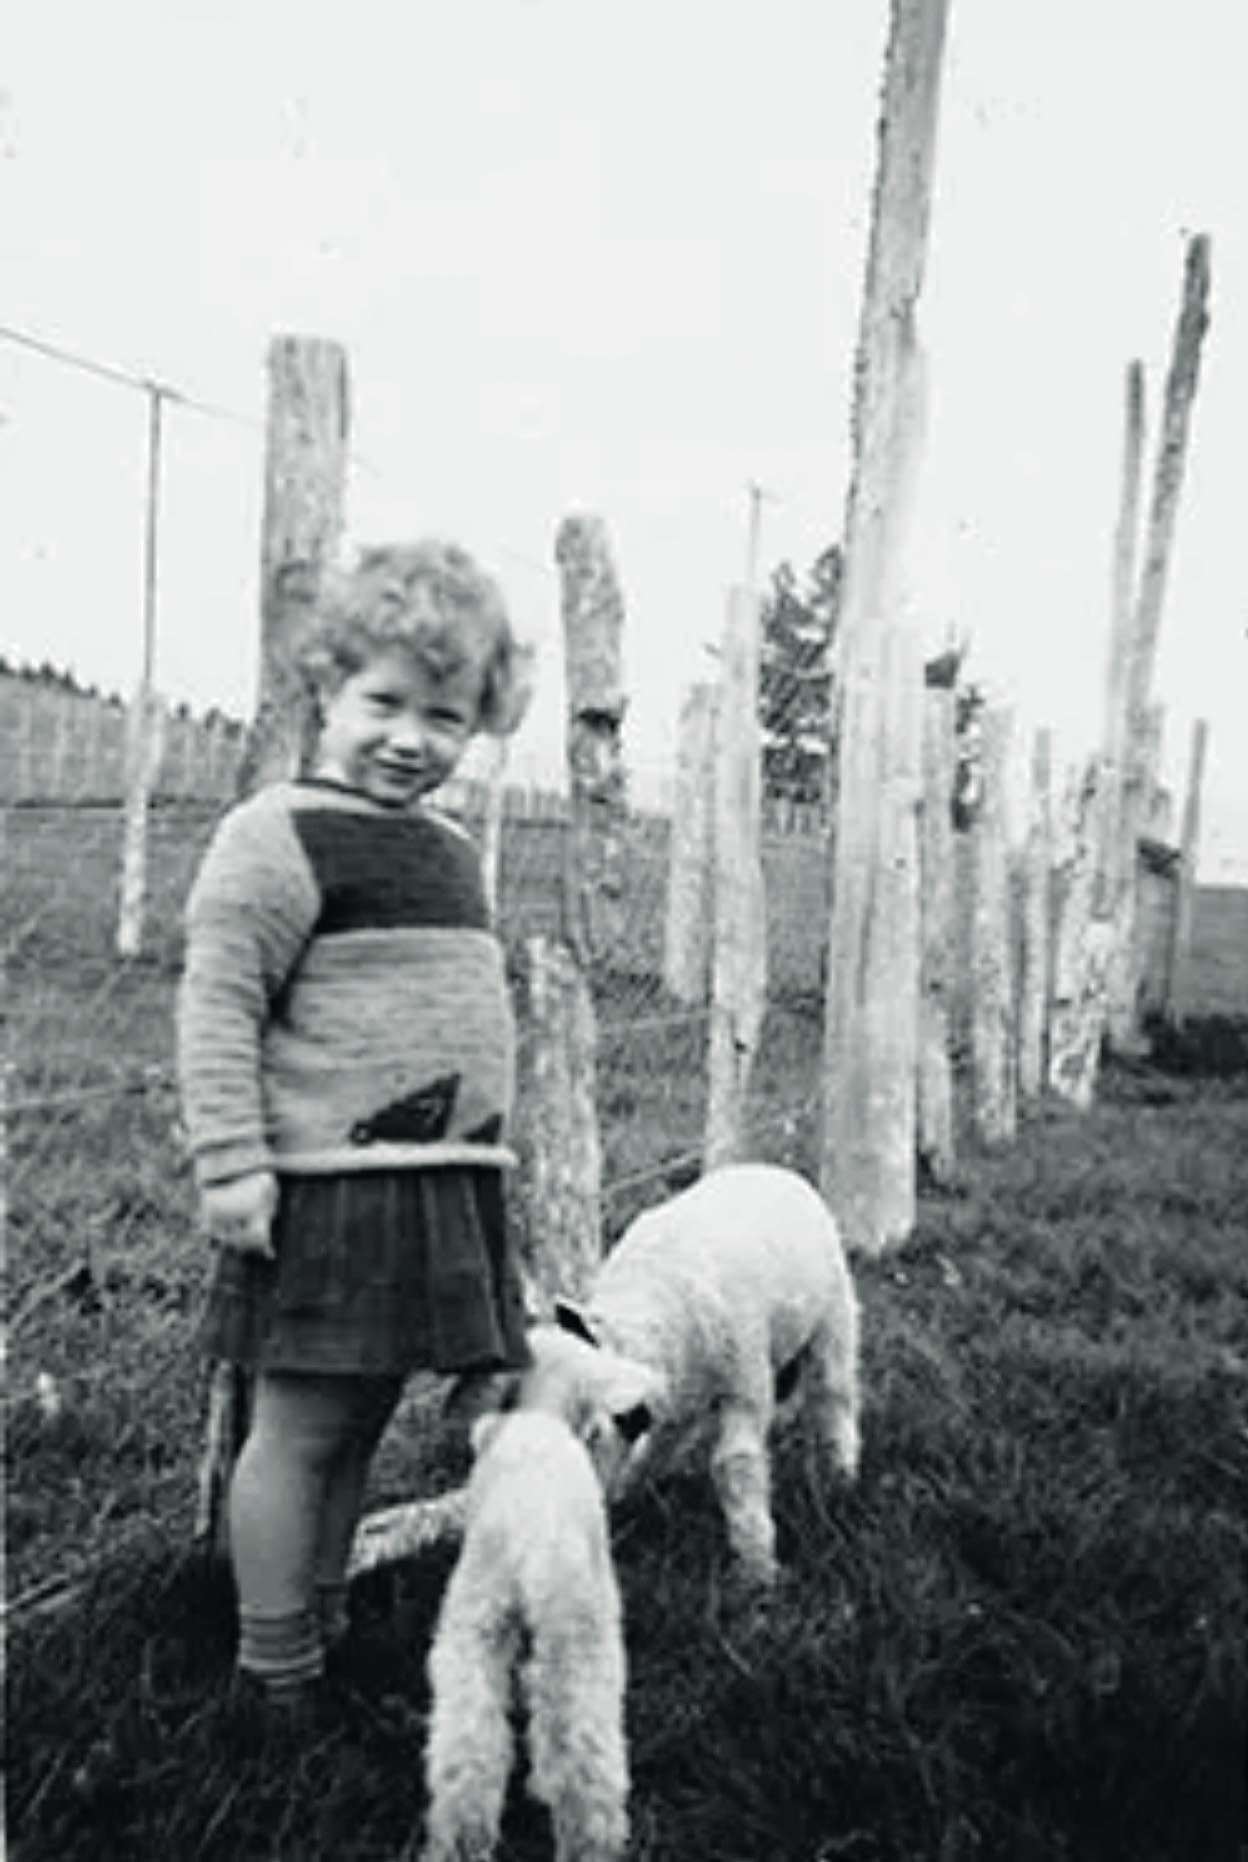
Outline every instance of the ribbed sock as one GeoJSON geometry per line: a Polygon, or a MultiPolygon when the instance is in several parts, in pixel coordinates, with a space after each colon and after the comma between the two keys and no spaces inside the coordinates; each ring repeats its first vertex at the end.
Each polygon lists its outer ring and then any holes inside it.
{"type": "Polygon", "coordinates": [[[288,1613],[272,1614],[241,1608],[239,1614],[240,1634],[236,1666],[263,1684],[266,1696],[274,1705],[295,1707],[304,1703],[312,1696],[324,1672],[324,1648],[317,1610],[307,1608],[288,1613]]]}
{"type": "Polygon", "coordinates": [[[327,1651],[340,1647],[350,1629],[349,1586],[345,1580],[327,1581],[318,1581],[316,1590],[317,1606],[323,1647],[327,1651]]]}

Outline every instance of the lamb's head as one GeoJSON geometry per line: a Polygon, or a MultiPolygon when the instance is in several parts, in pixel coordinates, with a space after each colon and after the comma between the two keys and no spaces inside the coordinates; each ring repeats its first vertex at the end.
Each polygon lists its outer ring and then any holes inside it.
{"type": "Polygon", "coordinates": [[[538,1324],[528,1334],[532,1362],[517,1380],[510,1405],[515,1408],[544,1411],[562,1416],[587,1447],[605,1493],[614,1497],[631,1481],[664,1396],[662,1380],[650,1367],[586,1340],[560,1325],[538,1324]]]}

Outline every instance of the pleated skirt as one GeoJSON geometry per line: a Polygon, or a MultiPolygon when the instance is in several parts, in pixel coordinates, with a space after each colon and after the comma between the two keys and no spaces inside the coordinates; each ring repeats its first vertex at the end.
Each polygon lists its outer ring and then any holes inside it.
{"type": "Polygon", "coordinates": [[[490,1168],[450,1166],[433,1169],[282,1178],[273,1232],[275,1260],[220,1247],[197,1331],[204,1355],[256,1369],[375,1375],[430,1369],[445,1373],[517,1367],[528,1361],[523,1293],[507,1223],[501,1174],[490,1168]]]}

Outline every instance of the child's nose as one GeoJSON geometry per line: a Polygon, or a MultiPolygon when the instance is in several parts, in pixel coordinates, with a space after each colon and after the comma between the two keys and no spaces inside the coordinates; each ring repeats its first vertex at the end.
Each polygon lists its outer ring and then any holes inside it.
{"type": "Polygon", "coordinates": [[[395,716],[392,722],[390,736],[394,747],[417,753],[423,748],[425,741],[425,730],[422,720],[413,713],[405,712],[395,716]]]}

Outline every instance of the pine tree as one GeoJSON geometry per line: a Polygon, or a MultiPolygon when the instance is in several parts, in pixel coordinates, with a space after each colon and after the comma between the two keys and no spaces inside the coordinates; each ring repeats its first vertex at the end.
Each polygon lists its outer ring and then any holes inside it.
{"type": "Polygon", "coordinates": [[[832,749],[832,683],[830,652],[838,621],[842,565],[841,548],[834,543],[819,555],[801,585],[787,561],[778,565],[762,604],[759,712],[763,741],[764,783],[767,794],[806,804],[826,803],[830,796],[829,773],[832,749]]]}

